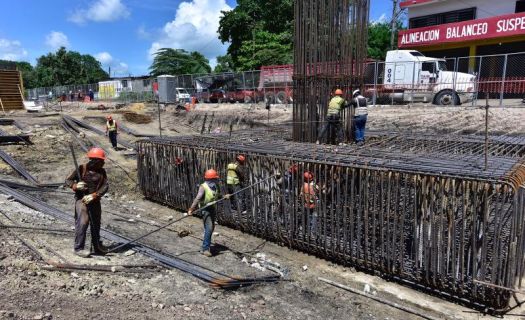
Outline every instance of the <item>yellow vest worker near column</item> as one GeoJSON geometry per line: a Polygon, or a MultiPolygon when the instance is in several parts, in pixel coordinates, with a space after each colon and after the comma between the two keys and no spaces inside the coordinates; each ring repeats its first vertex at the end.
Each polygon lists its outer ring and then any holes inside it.
{"type": "Polygon", "coordinates": [[[118,150],[117,145],[117,136],[118,132],[117,131],[118,127],[116,122],[112,117],[111,115],[106,117],[107,120],[106,125],[106,136],[108,136],[114,150],[118,150]]]}
{"type": "Polygon", "coordinates": [[[244,174],[242,168],[244,166],[246,159],[244,155],[236,155],[236,162],[228,164],[227,169],[227,185],[228,193],[233,195],[230,199],[230,203],[231,209],[237,211],[240,209],[242,213],[246,213],[246,209],[245,196],[243,192],[237,193],[242,189],[242,185],[245,181],[244,174]]]}
{"type": "Polygon", "coordinates": [[[335,96],[330,100],[327,113],[326,122],[324,126],[320,130],[316,143],[319,144],[325,137],[328,131],[328,142],[331,142],[333,130],[337,135],[336,143],[342,144],[344,136],[341,121],[341,111],[349,105],[347,101],[342,97],[343,93],[342,89],[337,89],[334,93],[335,96]]]}

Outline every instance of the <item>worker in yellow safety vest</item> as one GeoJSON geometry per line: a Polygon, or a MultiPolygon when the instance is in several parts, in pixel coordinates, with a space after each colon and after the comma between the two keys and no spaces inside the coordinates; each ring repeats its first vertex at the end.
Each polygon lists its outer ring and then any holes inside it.
{"type": "MultiPolygon", "coordinates": [[[[188,215],[192,215],[197,207],[203,208],[202,211],[204,227],[204,236],[201,251],[202,254],[208,257],[212,256],[210,249],[211,243],[211,239],[214,229],[217,212],[217,204],[213,203],[221,198],[221,191],[218,182],[219,176],[216,170],[210,169],[205,172],[204,176],[205,182],[200,185],[197,195],[187,213],[188,215]]],[[[229,194],[224,197],[229,199],[229,194]]]]}
{"type": "MultiPolygon", "coordinates": [[[[344,92],[340,89],[336,89],[334,93],[334,97],[330,100],[327,113],[326,121],[325,125],[321,127],[316,143],[319,144],[325,137],[328,131],[328,136],[331,137],[332,133],[332,130],[336,132],[337,136],[337,140],[336,143],[342,144],[344,136],[341,121],[341,113],[343,109],[349,106],[349,104],[342,96],[344,92]]],[[[327,139],[330,141],[331,139],[327,139]]]]}
{"type": "Polygon", "coordinates": [[[117,131],[118,127],[116,122],[112,117],[111,115],[110,115],[105,118],[107,119],[106,126],[106,136],[108,136],[114,150],[118,150],[117,147],[117,136],[118,132],[117,131]]]}
{"type": "Polygon", "coordinates": [[[228,193],[232,195],[230,203],[231,209],[237,211],[240,209],[242,213],[246,213],[246,209],[245,196],[243,192],[240,192],[245,179],[244,174],[242,168],[245,164],[246,158],[244,155],[236,155],[236,161],[228,164],[227,169],[227,187],[228,193]]]}

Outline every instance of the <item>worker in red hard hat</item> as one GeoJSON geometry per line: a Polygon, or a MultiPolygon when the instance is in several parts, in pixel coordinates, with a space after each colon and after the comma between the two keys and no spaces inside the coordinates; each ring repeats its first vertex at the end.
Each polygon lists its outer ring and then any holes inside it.
{"type": "Polygon", "coordinates": [[[314,182],[314,177],[312,173],[306,170],[303,175],[303,186],[301,190],[301,196],[304,202],[304,205],[306,216],[305,218],[309,227],[309,236],[315,239],[317,236],[317,219],[318,215],[317,211],[317,207],[319,200],[318,193],[319,195],[320,190],[319,186],[314,182]]]}
{"type": "MultiPolygon", "coordinates": [[[[192,215],[195,210],[199,205],[201,209],[204,227],[204,234],[201,252],[205,256],[209,257],[213,256],[210,249],[211,245],[211,240],[215,224],[217,212],[217,205],[215,202],[221,198],[221,193],[218,181],[219,177],[217,171],[213,169],[210,169],[205,172],[204,177],[205,181],[200,186],[197,195],[187,213],[188,215],[192,215]]],[[[229,194],[224,197],[229,199],[229,194]]]]}
{"type": "Polygon", "coordinates": [[[89,161],[85,164],[80,165],[78,169],[73,171],[66,179],[66,185],[70,187],[75,193],[75,236],[74,251],[76,255],[83,257],[87,257],[91,254],[91,250],[84,250],[87,229],[90,225],[92,245],[95,254],[104,254],[105,250],[100,241],[101,212],[102,214],[100,198],[108,191],[108,181],[106,172],[103,167],[106,159],[106,155],[103,149],[95,147],[89,150],[87,154],[89,161]]]}
{"type": "Polygon", "coordinates": [[[107,122],[106,123],[106,136],[109,136],[110,143],[111,143],[114,150],[118,150],[117,143],[118,127],[116,121],[112,118],[111,114],[106,117],[107,122]]]}
{"type": "Polygon", "coordinates": [[[244,155],[237,155],[234,162],[229,163],[227,166],[227,181],[226,181],[228,193],[232,194],[230,203],[231,209],[237,211],[241,210],[242,214],[246,213],[245,195],[242,191],[242,186],[245,182],[245,175],[243,169],[244,164],[245,166],[246,158],[244,155]]]}
{"type": "Polygon", "coordinates": [[[334,97],[330,101],[328,107],[327,116],[325,120],[326,122],[320,129],[316,143],[318,144],[323,141],[328,131],[329,140],[328,138],[329,143],[332,140],[331,135],[335,131],[337,135],[336,143],[342,144],[344,138],[342,125],[341,120],[341,113],[343,109],[348,107],[349,103],[343,98],[343,91],[340,89],[336,89],[334,93],[334,97]]]}

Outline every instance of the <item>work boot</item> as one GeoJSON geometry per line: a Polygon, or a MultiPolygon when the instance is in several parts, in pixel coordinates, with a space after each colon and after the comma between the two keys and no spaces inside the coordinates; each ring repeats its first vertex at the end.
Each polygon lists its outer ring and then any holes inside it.
{"type": "Polygon", "coordinates": [[[207,257],[212,257],[212,254],[210,250],[209,249],[207,250],[201,250],[201,254],[207,257]]]}
{"type": "Polygon", "coordinates": [[[82,258],[89,258],[91,254],[90,251],[86,250],[75,250],[74,254],[82,258]]]}

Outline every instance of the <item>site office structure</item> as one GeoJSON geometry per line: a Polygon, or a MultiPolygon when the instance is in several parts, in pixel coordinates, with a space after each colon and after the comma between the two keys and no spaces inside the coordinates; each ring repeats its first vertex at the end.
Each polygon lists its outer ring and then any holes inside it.
{"type": "MultiPolygon", "coordinates": [[[[398,48],[403,49],[413,49],[421,51],[427,56],[439,58],[454,58],[461,57],[525,52],[525,0],[405,0],[400,3],[400,7],[408,9],[408,29],[400,32],[398,38],[398,48]]],[[[472,59],[467,64],[460,66],[462,72],[474,72],[476,68],[476,59],[472,59]]]]}

